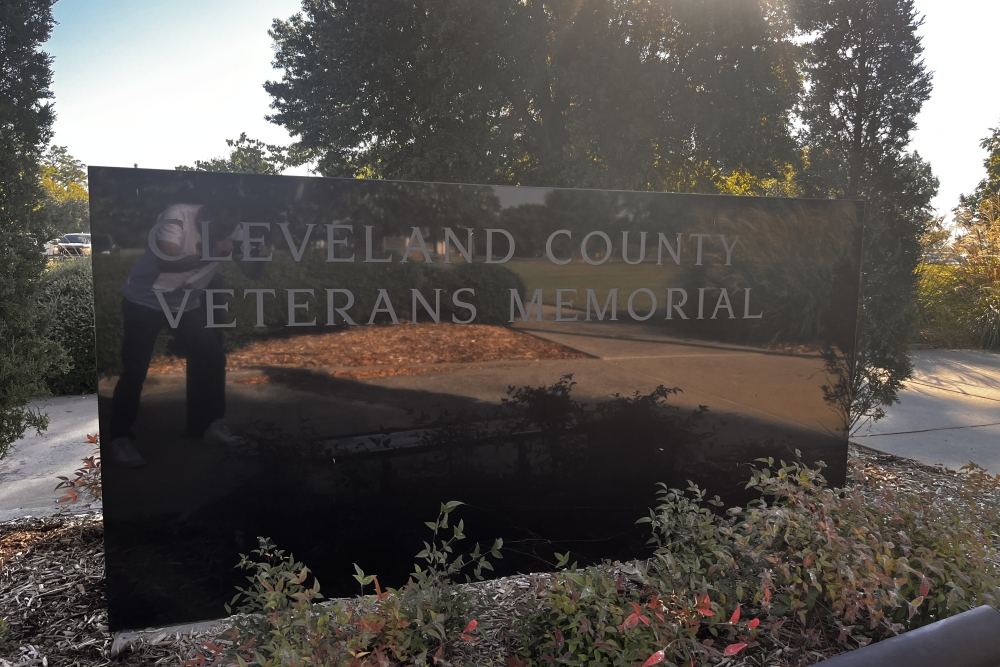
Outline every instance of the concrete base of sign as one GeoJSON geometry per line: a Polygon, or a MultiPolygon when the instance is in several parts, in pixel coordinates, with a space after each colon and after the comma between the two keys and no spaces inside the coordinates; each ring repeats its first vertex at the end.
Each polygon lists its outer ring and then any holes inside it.
{"type": "Polygon", "coordinates": [[[864,426],[852,434],[852,442],[888,453],[914,459],[930,465],[940,464],[956,470],[972,461],[994,473],[1000,473],[1000,355],[988,352],[923,350],[913,353],[914,375],[899,396],[900,403],[888,409],[886,417],[869,428],[864,426]]]}
{"type": "Polygon", "coordinates": [[[195,637],[204,636],[208,640],[213,637],[229,622],[226,618],[219,620],[185,624],[161,628],[151,628],[142,630],[126,631],[114,633],[114,637],[111,649],[111,657],[114,658],[127,649],[142,645],[151,645],[166,641],[175,640],[181,637],[195,637]]]}

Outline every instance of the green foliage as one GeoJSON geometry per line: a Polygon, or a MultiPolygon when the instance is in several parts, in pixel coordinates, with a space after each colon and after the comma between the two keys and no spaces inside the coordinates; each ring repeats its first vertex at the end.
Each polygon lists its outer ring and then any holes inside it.
{"type": "Polygon", "coordinates": [[[958,284],[955,290],[968,306],[961,320],[972,334],[976,343],[983,348],[992,349],[1000,348],[1000,195],[988,195],[981,200],[977,209],[973,210],[966,207],[959,207],[956,212],[956,221],[961,234],[954,244],[953,256],[957,262],[956,276],[958,284]]]}
{"type": "Polygon", "coordinates": [[[931,74],[927,72],[922,58],[923,48],[917,31],[924,21],[918,17],[913,0],[886,2],[878,0],[792,0],[798,30],[813,37],[806,43],[806,66],[810,84],[802,103],[801,113],[807,127],[806,144],[810,150],[806,179],[810,186],[831,196],[867,197],[880,191],[899,165],[916,123],[916,115],[931,93],[931,74]]]}
{"type": "Polygon", "coordinates": [[[286,149],[247,137],[246,133],[241,133],[237,140],[227,139],[226,143],[231,149],[229,155],[225,157],[219,157],[207,160],[196,160],[193,167],[182,165],[177,166],[176,170],[223,172],[232,172],[257,174],[280,175],[287,160],[286,149]]]}
{"type": "Polygon", "coordinates": [[[912,370],[908,355],[915,319],[916,268],[920,259],[919,240],[932,219],[931,201],[939,186],[928,165],[918,154],[905,152],[921,106],[931,94],[931,77],[922,60],[923,47],[917,32],[922,23],[911,0],[885,3],[878,0],[793,0],[797,27],[812,38],[805,44],[809,88],[801,104],[807,164],[799,179],[807,196],[838,197],[867,200],[862,283],[856,354],[847,363],[854,378],[846,394],[853,404],[851,422],[880,418],[912,370]]]}
{"type": "Polygon", "coordinates": [[[39,208],[43,198],[39,168],[43,149],[50,139],[53,110],[50,102],[51,58],[39,48],[47,40],[53,25],[50,2],[46,0],[27,0],[0,4],[0,148],[0,458],[6,455],[9,445],[31,427],[39,431],[47,425],[47,417],[28,406],[31,400],[46,393],[45,377],[62,364],[63,355],[57,344],[46,337],[51,317],[38,300],[38,282],[44,268],[43,245],[53,234],[39,208]]]}
{"type": "Polygon", "coordinates": [[[53,320],[50,337],[64,349],[69,357],[67,368],[48,378],[49,387],[55,395],[94,393],[97,389],[97,377],[94,346],[95,338],[93,286],[92,266],[90,258],[71,260],[50,266],[42,277],[41,286],[41,303],[52,314],[53,320]]]}
{"type": "Polygon", "coordinates": [[[956,499],[945,490],[911,494],[864,482],[849,490],[829,489],[819,470],[761,459],[767,466],[754,471],[749,484],[761,494],[761,499],[720,514],[717,499],[710,500],[695,486],[686,493],[664,487],[657,508],[640,521],[652,527],[653,558],[623,567],[606,566],[554,575],[536,613],[518,632],[530,664],[607,665],[699,664],[713,656],[734,654],[761,641],[760,632],[799,636],[801,646],[850,648],[951,616],[983,604],[995,605],[1000,595],[1000,567],[996,561],[1000,508],[985,502],[1000,486],[1000,479],[973,465],[963,468],[966,483],[956,499]],[[741,618],[743,609],[757,618],[741,618]]]}
{"type": "Polygon", "coordinates": [[[515,0],[473,4],[459,0],[420,5],[394,0],[364,3],[334,3],[306,0],[301,13],[273,25],[277,67],[283,70],[282,80],[265,84],[277,112],[270,118],[299,138],[297,149],[315,159],[323,175],[481,183],[716,192],[719,176],[744,167],[761,178],[777,177],[796,157],[788,119],[800,88],[790,19],[779,3],[712,0],[700,2],[525,2],[515,0]]]}
{"type": "Polygon", "coordinates": [[[89,206],[89,197],[86,168],[84,164],[69,154],[67,147],[52,145],[43,157],[41,165],[41,182],[44,193],[43,206],[43,214],[48,217],[48,224],[59,234],[90,231],[89,206]]]}
{"type": "Polygon", "coordinates": [[[848,633],[856,629],[876,638],[945,618],[982,604],[995,605],[1000,594],[1000,570],[996,563],[998,510],[982,505],[976,492],[998,482],[974,465],[965,469],[968,482],[959,503],[945,501],[944,493],[898,494],[883,488],[856,489],[852,494],[828,488],[819,472],[797,465],[783,465],[777,469],[756,471],[751,482],[766,498],[745,509],[735,530],[736,541],[752,565],[759,565],[762,588],[758,600],[772,616],[792,616],[806,626],[827,623],[848,633]]]}
{"type": "Polygon", "coordinates": [[[981,347],[987,349],[1000,349],[1000,195],[985,195],[974,208],[962,205],[955,210],[958,238],[952,241],[938,233],[927,237],[928,262],[921,267],[918,300],[922,336],[930,342],[947,347],[981,347]]]}
{"type": "Polygon", "coordinates": [[[984,160],[984,166],[988,175],[978,185],[971,195],[960,195],[959,208],[968,210],[976,211],[984,200],[992,196],[1000,196],[1000,127],[990,129],[991,134],[980,141],[980,147],[987,152],[987,156],[984,160]]]}
{"type": "MultiPolygon", "coordinates": [[[[97,372],[100,377],[116,376],[121,370],[121,353],[124,329],[122,314],[121,286],[125,284],[131,269],[138,257],[137,254],[124,251],[101,256],[92,262],[95,301],[94,306],[95,321],[100,321],[103,325],[95,330],[95,347],[97,372]]],[[[166,350],[166,340],[160,340],[153,354],[163,354],[166,350]]]]}
{"type": "Polygon", "coordinates": [[[655,546],[655,553],[649,564],[648,576],[659,577],[661,590],[715,590],[723,604],[743,597],[737,578],[738,568],[727,520],[719,511],[722,505],[718,498],[706,499],[706,492],[692,485],[686,494],[661,484],[660,502],[655,510],[650,510],[649,516],[640,519],[637,523],[649,523],[652,533],[649,543],[655,546]]]}
{"type": "Polygon", "coordinates": [[[75,471],[72,479],[66,476],[58,476],[59,482],[54,490],[65,489],[64,494],[57,502],[62,503],[74,503],[79,500],[81,493],[92,501],[100,502],[103,497],[102,472],[102,461],[100,451],[98,434],[87,434],[87,442],[95,446],[95,454],[82,460],[83,465],[75,471]]]}
{"type": "Polygon", "coordinates": [[[697,640],[703,625],[711,628],[714,624],[701,622],[703,612],[709,618],[717,617],[717,609],[704,603],[704,595],[681,601],[676,596],[669,599],[670,609],[657,595],[626,580],[624,575],[615,576],[609,568],[589,568],[580,571],[555,575],[545,595],[542,610],[517,630],[527,658],[535,665],[557,664],[578,667],[628,667],[651,659],[659,651],[669,652],[667,660],[676,664],[695,664],[712,652],[697,640]]]}
{"type": "MultiPolygon", "coordinates": [[[[971,464],[962,470],[965,482],[957,492],[945,488],[914,493],[897,491],[864,475],[851,489],[831,489],[818,469],[760,458],[763,468],[755,469],[748,484],[761,498],[721,513],[719,501],[694,486],[683,492],[663,486],[658,506],[638,522],[649,525],[654,553],[649,560],[560,571],[536,581],[536,601],[514,616],[512,630],[521,654],[507,657],[507,665],[634,666],[706,664],[778,641],[785,660],[795,663],[797,651],[844,651],[987,604],[1000,604],[999,507],[995,501],[1000,479],[971,464]]],[[[456,554],[464,525],[450,525],[450,515],[461,503],[443,503],[410,582],[400,589],[382,590],[377,579],[356,566],[355,579],[363,586],[374,585],[375,595],[319,604],[320,588],[306,567],[261,538],[260,548],[240,565],[252,573],[237,599],[243,601],[231,631],[185,665],[252,664],[263,666],[332,665],[358,667],[453,665],[458,644],[475,640],[477,604],[468,589],[453,583],[467,569],[477,578],[490,565],[486,557],[500,558],[500,540],[486,553],[477,546],[468,554],[456,554]]],[[[567,553],[555,555],[563,567],[572,557],[567,553]]]]}
{"type": "Polygon", "coordinates": [[[501,539],[484,553],[477,543],[470,553],[456,553],[457,543],[464,539],[462,522],[449,526],[449,515],[463,503],[455,501],[443,503],[436,521],[426,523],[433,535],[416,557],[425,564],[416,566],[410,581],[400,589],[381,590],[377,578],[367,574],[355,564],[355,578],[362,586],[374,584],[376,595],[351,601],[339,600],[320,605],[320,583],[310,575],[308,568],[264,538],[259,538],[259,547],[250,557],[244,556],[240,566],[250,572],[248,587],[242,588],[232,602],[242,601],[232,629],[225,634],[225,641],[205,644],[205,650],[184,665],[204,665],[209,657],[244,666],[250,662],[263,667],[295,667],[309,665],[364,667],[405,664],[423,667],[433,664],[447,666],[456,641],[473,641],[476,622],[471,619],[471,595],[453,582],[468,569],[477,580],[484,569],[493,569],[488,558],[501,558],[501,539]],[[444,536],[450,526],[452,534],[444,536]]]}
{"type": "Polygon", "coordinates": [[[974,317],[969,309],[974,305],[966,296],[967,292],[963,288],[963,277],[960,269],[957,265],[934,262],[921,264],[919,268],[919,284],[917,296],[918,322],[918,341],[941,348],[968,349],[979,346],[974,327],[974,317]]]}

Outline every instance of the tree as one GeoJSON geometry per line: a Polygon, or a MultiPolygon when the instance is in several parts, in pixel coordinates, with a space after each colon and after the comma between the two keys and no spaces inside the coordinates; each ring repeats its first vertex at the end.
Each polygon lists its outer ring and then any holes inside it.
{"type": "Polygon", "coordinates": [[[31,400],[46,393],[45,377],[64,357],[60,347],[47,338],[49,314],[39,304],[39,278],[45,266],[42,244],[52,233],[39,209],[43,198],[39,165],[44,147],[50,139],[53,110],[50,102],[51,58],[39,48],[47,39],[53,25],[50,0],[0,0],[0,457],[5,455],[11,443],[22,436],[27,428],[43,429],[47,424],[47,417],[29,406],[31,400]]]}
{"type": "Polygon", "coordinates": [[[290,130],[301,155],[313,157],[324,175],[499,184],[617,188],[640,190],[718,191],[716,182],[738,169],[748,169],[761,178],[778,177],[797,157],[788,119],[800,88],[791,23],[777,0],[555,0],[499,0],[487,3],[464,0],[374,0],[369,2],[304,0],[302,12],[273,26],[277,66],[285,71],[281,79],[264,85],[273,98],[271,120],[290,130]]]}
{"type": "Polygon", "coordinates": [[[987,156],[984,160],[984,166],[987,172],[987,177],[982,180],[971,195],[961,195],[959,208],[977,212],[981,203],[990,197],[1000,195],[1000,127],[990,129],[991,134],[980,142],[980,147],[987,151],[987,156]]]}
{"type": "Polygon", "coordinates": [[[44,194],[43,209],[48,218],[48,222],[58,233],[89,232],[89,195],[85,165],[71,156],[66,146],[51,146],[41,160],[41,182],[44,194]]]}
{"type": "Polygon", "coordinates": [[[957,318],[973,336],[976,343],[986,349],[1000,349],[1000,194],[989,193],[988,188],[982,188],[983,193],[975,208],[965,205],[959,206],[955,212],[955,219],[960,235],[953,244],[952,255],[957,264],[954,274],[956,287],[954,291],[962,305],[957,318]]]}
{"type": "Polygon", "coordinates": [[[853,389],[856,419],[880,418],[912,371],[908,352],[915,314],[913,306],[921,248],[920,240],[934,216],[930,204],[939,184],[927,164],[917,153],[906,153],[917,114],[931,92],[931,76],[923,64],[921,39],[916,33],[922,23],[911,0],[793,0],[798,28],[811,38],[806,45],[808,90],[800,107],[808,167],[800,177],[806,192],[811,195],[867,199],[861,303],[853,389]]]}
{"type": "Polygon", "coordinates": [[[179,165],[176,170],[199,171],[232,172],[257,174],[280,175],[283,167],[287,162],[286,149],[247,137],[246,133],[241,133],[237,140],[227,139],[226,143],[232,149],[227,157],[219,157],[207,160],[196,160],[194,167],[179,165]]]}

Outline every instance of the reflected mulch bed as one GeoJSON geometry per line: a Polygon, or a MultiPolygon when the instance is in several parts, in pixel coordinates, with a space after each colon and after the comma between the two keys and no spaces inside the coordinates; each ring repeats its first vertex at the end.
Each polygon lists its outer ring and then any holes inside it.
{"type": "MultiPolygon", "coordinates": [[[[112,638],[107,629],[104,587],[103,523],[100,515],[66,516],[14,521],[0,524],[0,616],[7,624],[0,624],[0,667],[33,665],[95,667],[110,665],[178,665],[204,642],[210,640],[211,635],[191,636],[156,631],[145,634],[116,657],[111,657],[112,638]]],[[[538,593],[544,590],[544,576],[525,575],[472,584],[473,589],[485,610],[478,615],[482,641],[463,647],[464,664],[480,667],[505,667],[504,657],[514,647],[508,631],[511,620],[528,612],[536,603],[538,593]]],[[[963,484],[962,477],[955,472],[851,445],[848,485],[887,485],[898,491],[920,492],[935,489],[955,489],[956,495],[963,484]]],[[[781,640],[769,641],[752,653],[745,654],[728,664],[741,666],[782,664],[786,653],[793,649],[794,637],[790,634],[784,646],[781,640]]],[[[830,657],[820,653],[805,657],[799,648],[795,654],[811,662],[830,657]]],[[[1000,503],[999,498],[982,498],[983,502],[1000,503]]]]}
{"type": "MultiPolygon", "coordinates": [[[[507,327],[480,324],[460,325],[449,323],[419,323],[394,326],[356,327],[329,333],[265,339],[255,342],[228,354],[227,369],[231,371],[271,366],[324,369],[340,369],[332,372],[335,376],[360,379],[433,371],[427,365],[495,362],[500,361],[582,359],[590,356],[571,348],[507,327]]],[[[184,372],[186,361],[178,357],[162,356],[153,359],[149,370],[151,374],[184,372]]],[[[263,380],[251,383],[267,383],[263,380]]]]}

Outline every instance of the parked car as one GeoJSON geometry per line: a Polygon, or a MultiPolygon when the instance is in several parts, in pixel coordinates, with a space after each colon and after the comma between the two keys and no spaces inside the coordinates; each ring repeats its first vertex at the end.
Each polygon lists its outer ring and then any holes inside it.
{"type": "Polygon", "coordinates": [[[52,247],[52,258],[56,260],[88,256],[92,253],[91,235],[88,233],[72,233],[63,235],[52,247]]]}
{"type": "Polygon", "coordinates": [[[44,253],[46,257],[49,261],[54,261],[56,253],[56,247],[58,243],[58,239],[55,239],[44,243],[44,253]]]}

